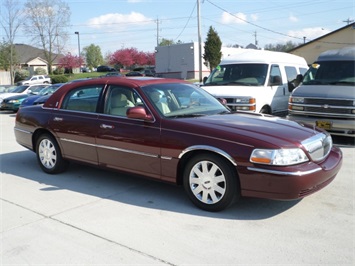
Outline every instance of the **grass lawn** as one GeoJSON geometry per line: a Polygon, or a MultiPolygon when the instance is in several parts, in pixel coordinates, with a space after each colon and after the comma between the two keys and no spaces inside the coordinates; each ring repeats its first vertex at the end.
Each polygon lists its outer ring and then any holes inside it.
{"type": "MultiPolygon", "coordinates": [[[[69,79],[69,81],[77,79],[86,78],[92,78],[102,76],[103,76],[108,72],[88,72],[84,73],[79,73],[69,74],[65,76],[69,79]]],[[[197,80],[187,80],[193,83],[199,81],[197,80]]],[[[123,75],[126,73],[122,73],[123,75]]]]}

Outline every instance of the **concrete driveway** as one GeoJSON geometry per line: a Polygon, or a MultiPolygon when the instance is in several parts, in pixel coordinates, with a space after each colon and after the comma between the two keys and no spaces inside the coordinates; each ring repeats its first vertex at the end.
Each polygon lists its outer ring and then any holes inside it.
{"type": "Polygon", "coordinates": [[[317,193],[298,201],[277,201],[248,198],[244,198],[230,208],[220,213],[210,213],[197,209],[187,198],[182,188],[127,175],[114,173],[72,163],[65,173],[57,175],[48,175],[42,172],[36,160],[35,154],[19,146],[15,141],[13,131],[15,114],[0,111],[0,165],[1,169],[0,192],[0,265],[123,265],[127,264],[154,265],[315,265],[355,265],[355,215],[354,211],[355,195],[355,150],[353,140],[338,138],[334,141],[341,146],[345,160],[341,171],[332,183],[317,193]]]}

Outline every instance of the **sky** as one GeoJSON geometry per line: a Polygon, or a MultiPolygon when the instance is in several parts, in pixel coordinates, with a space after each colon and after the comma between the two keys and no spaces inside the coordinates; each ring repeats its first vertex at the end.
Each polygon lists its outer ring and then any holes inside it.
{"type": "MultiPolygon", "coordinates": [[[[67,43],[68,51],[74,54],[78,54],[78,42],[81,49],[92,44],[100,46],[103,55],[114,52],[123,48],[135,48],[140,51],[154,52],[156,45],[162,38],[185,43],[198,41],[198,23],[197,0],[76,0],[61,0],[68,4],[71,12],[70,26],[67,30],[70,37],[67,43]],[[75,33],[79,31],[79,38],[75,33]]],[[[355,21],[355,0],[254,0],[200,0],[200,24],[201,40],[205,42],[209,27],[212,26],[219,36],[224,46],[237,44],[244,47],[251,43],[257,42],[261,48],[268,44],[284,43],[288,41],[299,43],[307,42],[347,25],[347,20],[355,21]]],[[[15,42],[28,44],[22,32],[18,32],[15,42]]],[[[24,4],[25,0],[21,0],[24,4]]]]}

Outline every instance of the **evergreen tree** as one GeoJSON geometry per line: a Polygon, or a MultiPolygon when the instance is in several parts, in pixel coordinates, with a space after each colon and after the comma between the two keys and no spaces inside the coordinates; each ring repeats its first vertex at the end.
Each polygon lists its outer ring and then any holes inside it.
{"type": "Polygon", "coordinates": [[[221,60],[222,54],[221,50],[222,44],[222,43],[217,32],[216,32],[212,26],[210,26],[205,43],[204,48],[204,53],[203,57],[205,61],[209,63],[209,67],[211,71],[216,67],[217,67],[221,60]]]}

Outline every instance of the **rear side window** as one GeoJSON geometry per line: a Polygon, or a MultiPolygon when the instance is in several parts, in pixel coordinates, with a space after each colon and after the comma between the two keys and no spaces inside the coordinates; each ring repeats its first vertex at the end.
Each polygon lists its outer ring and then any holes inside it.
{"type": "Polygon", "coordinates": [[[73,90],[69,92],[66,96],[62,105],[61,109],[77,111],[86,112],[96,112],[97,107],[103,86],[99,86],[95,85],[95,86],[80,87],[73,90]]]}

